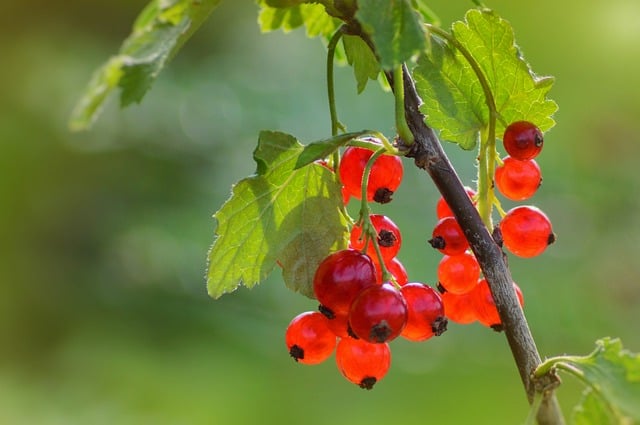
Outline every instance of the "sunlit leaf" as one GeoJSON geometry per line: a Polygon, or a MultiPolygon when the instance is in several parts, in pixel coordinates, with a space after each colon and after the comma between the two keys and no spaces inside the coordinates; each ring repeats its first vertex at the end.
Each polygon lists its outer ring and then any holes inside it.
{"type": "Polygon", "coordinates": [[[345,247],[347,223],[341,211],[342,200],[341,189],[333,172],[317,163],[293,170],[304,147],[292,136],[277,132],[261,132],[254,156],[257,166],[256,174],[240,181],[234,186],[232,195],[215,215],[218,225],[214,242],[209,254],[207,285],[209,294],[215,298],[234,290],[240,285],[252,287],[267,277],[278,262],[282,267],[286,286],[313,298],[312,283],[313,275],[319,263],[329,252],[345,247]]]}
{"type": "MultiPolygon", "coordinates": [[[[474,9],[467,12],[464,22],[460,21],[453,24],[452,33],[458,43],[472,55],[486,79],[493,95],[499,117],[496,128],[496,136],[501,137],[507,124],[519,120],[527,120],[533,122],[543,131],[550,129],[555,123],[552,116],[557,109],[556,103],[546,98],[554,79],[547,77],[539,77],[533,73],[517,47],[511,25],[492,11],[474,9]]],[[[468,61],[459,50],[438,36],[433,35],[430,51],[421,57],[414,74],[418,91],[424,103],[421,109],[426,116],[428,124],[439,131],[442,139],[459,144],[463,149],[472,149],[476,144],[481,130],[487,128],[489,120],[489,111],[481,84],[468,61]]]]}

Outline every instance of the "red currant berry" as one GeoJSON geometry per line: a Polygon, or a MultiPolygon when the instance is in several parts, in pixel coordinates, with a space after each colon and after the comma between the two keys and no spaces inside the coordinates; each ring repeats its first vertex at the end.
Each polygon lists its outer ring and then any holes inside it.
{"type": "MultiPolygon", "coordinates": [[[[438,219],[441,219],[445,217],[453,217],[454,215],[448,204],[446,202],[443,197],[440,197],[437,203],[436,208],[436,214],[438,219]]],[[[469,187],[465,187],[466,193],[468,194],[469,198],[473,200],[476,195],[476,191],[469,187]]],[[[473,202],[474,206],[477,202],[473,202]]]]}
{"type": "Polygon", "coordinates": [[[444,305],[440,296],[437,291],[430,287],[421,283],[408,283],[401,288],[401,292],[406,301],[408,309],[408,314],[407,323],[401,334],[402,337],[412,341],[423,341],[435,336],[441,335],[447,329],[447,320],[444,315],[444,305]]]}
{"type": "MultiPolygon", "coordinates": [[[[391,201],[391,196],[398,188],[402,179],[403,173],[402,161],[398,156],[385,154],[377,158],[371,169],[367,186],[367,201],[373,201],[384,203],[391,201]]],[[[366,164],[374,152],[368,149],[356,147],[350,147],[345,150],[339,166],[340,177],[348,194],[357,199],[361,199],[362,193],[362,180],[366,164]]]]}
{"type": "Polygon", "coordinates": [[[512,253],[520,257],[528,258],[536,256],[542,253],[555,239],[551,224],[548,218],[542,211],[535,207],[531,206],[518,206],[508,211],[499,224],[499,226],[504,246],[512,253]]]}
{"type": "Polygon", "coordinates": [[[366,255],[354,250],[347,249],[335,252],[327,257],[321,262],[316,271],[313,282],[315,296],[322,306],[322,310],[330,319],[332,315],[348,314],[349,308],[352,302],[361,290],[376,283],[375,268],[371,259],[366,255]]]}
{"type": "Polygon", "coordinates": [[[334,317],[328,320],[328,326],[331,331],[338,337],[344,338],[350,336],[348,330],[348,314],[339,314],[334,316],[334,317]]]}
{"type": "Polygon", "coordinates": [[[339,340],[336,349],[336,362],[339,370],[348,380],[365,389],[372,389],[376,382],[380,381],[386,374],[390,368],[391,360],[391,352],[388,344],[372,344],[365,341],[349,338],[343,338],[339,340]]]}
{"type": "Polygon", "coordinates": [[[540,152],[543,146],[543,134],[537,126],[527,121],[517,121],[509,125],[505,130],[503,138],[504,148],[509,155],[515,159],[520,160],[527,160],[535,158],[540,152]]]}
{"type": "MultiPolygon", "coordinates": [[[[389,260],[396,256],[401,246],[402,240],[400,230],[394,222],[386,216],[373,213],[370,217],[371,222],[377,234],[377,240],[382,256],[385,261],[389,260]]],[[[362,250],[365,248],[365,235],[362,234],[362,227],[356,224],[352,229],[350,235],[350,244],[353,249],[362,250]]],[[[366,248],[366,254],[373,258],[377,257],[373,241],[368,241],[366,248]]]]}
{"type": "Polygon", "coordinates": [[[503,164],[495,169],[495,184],[498,190],[507,198],[511,200],[518,201],[524,200],[533,196],[541,184],[542,180],[540,168],[534,159],[524,161],[520,161],[508,156],[503,159],[503,164]]]}
{"type": "Polygon", "coordinates": [[[473,289],[476,285],[480,275],[480,267],[474,255],[468,252],[464,252],[463,254],[452,256],[445,255],[439,263],[437,271],[439,282],[449,293],[460,294],[466,293],[473,289]]]}
{"type": "Polygon", "coordinates": [[[354,334],[359,338],[370,343],[383,343],[391,340],[399,336],[407,322],[407,305],[401,293],[392,285],[388,283],[365,288],[352,303],[349,314],[349,325],[354,334]]]}
{"type": "MultiPolygon", "coordinates": [[[[497,328],[501,325],[501,320],[498,313],[497,308],[486,279],[481,279],[473,294],[475,301],[474,303],[478,320],[482,324],[488,327],[497,328]]],[[[512,283],[521,307],[524,305],[524,300],[523,295],[519,287],[514,283],[512,283]]]]}
{"type": "Polygon", "coordinates": [[[428,240],[431,246],[437,249],[442,253],[446,255],[459,255],[465,252],[469,247],[468,242],[460,226],[454,217],[446,217],[439,220],[435,226],[432,235],[432,239],[428,240]]]}
{"type": "Polygon", "coordinates": [[[467,324],[472,323],[477,320],[476,310],[474,306],[474,290],[464,294],[455,294],[448,292],[441,293],[441,296],[444,306],[446,317],[452,321],[461,324],[467,324]]]}
{"type": "MultiPolygon", "coordinates": [[[[398,285],[402,286],[408,283],[408,275],[406,269],[397,257],[395,257],[390,260],[384,263],[388,271],[393,277],[398,285]]],[[[383,283],[382,271],[378,263],[374,260],[374,264],[376,268],[377,282],[379,284],[383,283]]]]}
{"type": "Polygon", "coordinates": [[[305,364],[317,364],[322,362],[330,356],[336,345],[336,335],[328,328],[328,320],[322,313],[315,311],[301,313],[291,321],[286,330],[285,337],[286,344],[290,354],[296,361],[305,364]]]}

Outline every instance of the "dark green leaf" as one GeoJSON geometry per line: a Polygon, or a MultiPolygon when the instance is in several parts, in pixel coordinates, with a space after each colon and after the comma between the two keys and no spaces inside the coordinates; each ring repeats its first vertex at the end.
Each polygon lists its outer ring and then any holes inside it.
{"type": "Polygon", "coordinates": [[[209,262],[207,284],[209,294],[215,298],[234,290],[240,285],[252,287],[266,278],[277,262],[282,266],[286,286],[313,298],[312,284],[313,276],[318,265],[329,252],[346,247],[347,221],[342,212],[342,201],[341,188],[334,173],[325,167],[315,164],[297,170],[293,169],[304,147],[292,136],[276,132],[261,132],[254,156],[257,166],[257,174],[238,182],[233,188],[232,196],[215,215],[218,225],[214,242],[208,257],[209,262]]]}
{"type": "Polygon", "coordinates": [[[294,169],[298,169],[315,161],[321,159],[326,158],[342,146],[354,139],[368,133],[368,131],[361,131],[359,132],[346,133],[327,139],[313,142],[305,146],[303,152],[299,155],[294,169]]]}
{"type": "MultiPolygon", "coordinates": [[[[497,121],[496,136],[501,137],[507,124],[519,120],[528,120],[538,125],[543,132],[555,125],[552,115],[557,109],[556,103],[546,98],[553,82],[553,78],[536,76],[522,56],[515,42],[513,31],[509,23],[490,11],[473,9],[466,14],[465,21],[454,23],[452,29],[453,36],[474,58],[487,80],[494,97],[497,111],[501,118],[497,121]]],[[[430,125],[439,130],[442,139],[456,143],[465,149],[471,149],[476,145],[480,131],[488,127],[489,115],[482,86],[468,62],[458,50],[437,36],[433,36],[431,50],[421,57],[414,73],[418,90],[424,102],[422,109],[430,125]]]]}
{"type": "Polygon", "coordinates": [[[426,48],[426,38],[421,15],[414,10],[411,0],[359,0],[356,17],[372,40],[380,60],[381,66],[385,69],[391,69],[409,59],[426,48]]]}
{"type": "Polygon", "coordinates": [[[217,7],[221,0],[152,0],[140,14],[134,24],[132,33],[123,43],[118,54],[109,59],[105,64],[94,73],[83,95],[76,105],[72,113],[69,125],[72,130],[82,130],[90,128],[97,117],[110,93],[118,87],[122,88],[120,102],[123,107],[134,102],[139,102],[155,80],[160,72],[179,50],[187,39],[196,31],[213,10],[217,7]]]}
{"type": "Polygon", "coordinates": [[[360,93],[364,90],[369,79],[376,80],[380,70],[380,66],[374,54],[366,43],[358,36],[343,35],[343,42],[348,62],[353,68],[357,83],[357,92],[360,93]]]}

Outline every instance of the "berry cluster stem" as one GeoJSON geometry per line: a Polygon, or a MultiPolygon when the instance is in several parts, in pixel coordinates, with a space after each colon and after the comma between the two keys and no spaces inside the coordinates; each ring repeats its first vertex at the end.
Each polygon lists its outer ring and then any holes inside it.
{"type": "MultiPolygon", "coordinates": [[[[427,172],[451,209],[464,232],[488,282],[504,328],[505,333],[524,386],[529,403],[533,405],[537,389],[532,374],[541,363],[541,358],[523,312],[520,307],[512,284],[513,280],[504,259],[502,250],[492,238],[491,234],[467,194],[460,179],[443,150],[440,142],[433,129],[426,125],[425,118],[419,109],[421,101],[409,72],[405,69],[403,76],[405,95],[405,106],[407,123],[415,138],[414,144],[410,146],[406,156],[414,159],[415,165],[427,172]]],[[[537,412],[537,420],[540,425],[561,425],[565,423],[558,403],[553,391],[544,391],[542,402],[537,412]]],[[[387,71],[386,76],[393,88],[394,74],[387,71]]]]}
{"type": "Polygon", "coordinates": [[[337,115],[335,95],[334,74],[334,63],[335,51],[338,43],[342,37],[343,33],[343,29],[341,26],[333,35],[329,42],[328,47],[326,66],[327,86],[327,90],[329,107],[331,124],[331,132],[332,136],[336,136],[339,130],[345,130],[343,125],[340,122],[337,115]]]}

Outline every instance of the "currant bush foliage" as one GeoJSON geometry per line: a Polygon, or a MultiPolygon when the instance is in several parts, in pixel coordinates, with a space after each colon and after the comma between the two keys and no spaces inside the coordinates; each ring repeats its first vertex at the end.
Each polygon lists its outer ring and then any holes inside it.
{"type": "MultiPolygon", "coordinates": [[[[557,104],[546,97],[553,83],[552,77],[538,77],[533,72],[517,47],[511,25],[492,11],[474,9],[467,13],[464,21],[454,22],[451,33],[459,45],[471,54],[487,80],[494,98],[498,115],[496,134],[500,136],[508,123],[523,120],[535,123],[543,132],[549,130],[555,123],[552,116],[557,109],[557,104]]],[[[418,66],[414,73],[417,89],[424,103],[420,110],[426,115],[428,124],[439,131],[442,139],[459,144],[464,149],[472,149],[476,146],[480,132],[485,132],[489,124],[489,110],[486,104],[485,93],[469,62],[455,46],[432,33],[430,50],[418,60],[418,66]]]]}
{"type": "Polygon", "coordinates": [[[232,291],[242,284],[250,288],[265,279],[278,261],[282,267],[285,283],[290,288],[312,297],[313,275],[318,265],[328,252],[346,247],[347,233],[347,221],[339,207],[342,203],[341,190],[333,172],[318,163],[295,170],[296,163],[304,147],[292,136],[283,133],[266,131],[261,133],[254,155],[257,166],[256,174],[240,181],[234,186],[232,195],[214,216],[218,222],[215,239],[208,256],[209,265],[207,277],[208,293],[215,298],[232,291]]]}
{"type": "Polygon", "coordinates": [[[103,66],[96,70],[83,95],[72,112],[70,127],[74,130],[82,130],[90,128],[100,112],[108,96],[117,88],[121,88],[120,103],[123,107],[135,102],[140,102],[161,71],[177,52],[219,4],[222,0],[152,0],[139,15],[133,26],[132,33],[123,43],[117,55],[111,57],[103,66]]]}

